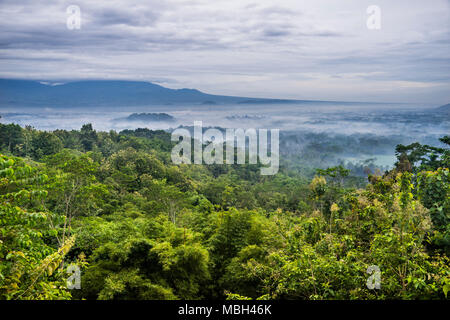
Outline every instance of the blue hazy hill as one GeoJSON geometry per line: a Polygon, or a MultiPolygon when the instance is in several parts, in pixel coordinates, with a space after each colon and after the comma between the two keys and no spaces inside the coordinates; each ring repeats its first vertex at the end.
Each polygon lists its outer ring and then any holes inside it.
{"type": "Polygon", "coordinates": [[[450,103],[445,105],[444,105],[437,108],[436,107],[436,111],[443,113],[445,113],[450,114],[450,103]]]}
{"type": "Polygon", "coordinates": [[[160,104],[178,104],[182,103],[195,104],[256,103],[284,103],[299,102],[294,100],[270,99],[224,96],[207,94],[195,89],[170,89],[150,82],[110,80],[94,80],[70,82],[65,84],[51,85],[37,81],[8,79],[0,79],[0,107],[12,107],[16,106],[27,107],[50,107],[54,108],[75,107],[134,106],[140,106],[160,104]]]}

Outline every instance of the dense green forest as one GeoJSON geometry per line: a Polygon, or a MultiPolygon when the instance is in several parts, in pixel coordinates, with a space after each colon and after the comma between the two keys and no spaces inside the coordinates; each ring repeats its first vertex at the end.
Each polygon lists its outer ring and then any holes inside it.
{"type": "MultiPolygon", "coordinates": [[[[446,299],[450,288],[450,201],[449,148],[438,148],[420,144],[399,145],[396,150],[398,160],[394,169],[386,172],[371,172],[363,182],[344,166],[316,169],[312,177],[282,166],[275,176],[260,176],[258,165],[173,165],[169,157],[173,145],[168,132],[144,129],[103,132],[96,132],[91,125],[85,125],[78,131],[39,131],[32,128],[0,124],[0,299],[446,299]],[[67,289],[67,267],[75,264],[81,268],[81,289],[67,289]],[[367,285],[369,266],[378,266],[381,273],[381,288],[369,289],[367,285]]],[[[449,146],[450,137],[442,137],[441,142],[449,146]]]]}

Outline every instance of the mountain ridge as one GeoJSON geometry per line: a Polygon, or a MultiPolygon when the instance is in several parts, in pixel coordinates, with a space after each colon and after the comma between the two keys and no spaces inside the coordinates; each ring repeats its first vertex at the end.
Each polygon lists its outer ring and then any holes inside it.
{"type": "Polygon", "coordinates": [[[446,113],[450,113],[450,103],[449,103],[445,105],[443,105],[441,106],[436,108],[437,111],[446,113]]]}
{"type": "Polygon", "coordinates": [[[207,94],[195,89],[184,88],[180,89],[170,89],[151,82],[120,80],[88,80],[68,82],[63,84],[50,84],[42,81],[9,79],[0,79],[0,106],[7,107],[15,106],[60,108],[65,107],[137,106],[186,103],[191,104],[209,104],[246,103],[294,103],[302,100],[273,99],[242,97],[207,94]]]}

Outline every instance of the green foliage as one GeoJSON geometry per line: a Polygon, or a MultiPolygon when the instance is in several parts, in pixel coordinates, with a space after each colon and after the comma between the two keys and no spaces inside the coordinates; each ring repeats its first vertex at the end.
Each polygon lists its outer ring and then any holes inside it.
{"type": "MultiPolygon", "coordinates": [[[[369,184],[365,185],[342,166],[300,173],[283,167],[276,176],[261,176],[256,165],[203,166],[189,165],[174,166],[170,161],[171,141],[168,132],[144,129],[104,132],[97,132],[88,124],[79,131],[44,132],[12,125],[0,125],[0,147],[6,154],[14,154],[23,158],[0,156],[0,299],[199,299],[446,299],[450,290],[449,243],[449,184],[448,149],[415,144],[396,147],[399,161],[394,171],[369,176],[369,184]],[[69,293],[65,288],[63,267],[72,260],[85,267],[81,276],[81,289],[69,293]],[[375,265],[381,270],[381,289],[367,288],[368,267],[375,265]]],[[[315,152],[326,152],[320,144],[307,146],[315,152]]],[[[440,140],[448,145],[448,136],[440,140]]]]}
{"type": "Polygon", "coordinates": [[[417,191],[418,197],[425,207],[429,209],[431,218],[435,227],[434,242],[439,247],[445,250],[446,254],[450,256],[450,174],[448,168],[440,168],[435,171],[424,171],[419,173],[417,179],[417,191]]]}
{"type": "MultiPolygon", "coordinates": [[[[437,169],[441,167],[449,167],[450,163],[450,149],[444,148],[437,148],[432,146],[426,145],[422,145],[417,142],[406,146],[402,145],[398,145],[396,148],[396,154],[399,160],[397,163],[397,167],[401,166],[402,162],[401,160],[405,161],[404,155],[408,161],[413,167],[415,172],[418,172],[426,170],[432,171],[437,169]]],[[[443,144],[450,145],[450,136],[446,136],[439,139],[443,144]]]]}
{"type": "Polygon", "coordinates": [[[82,292],[84,296],[105,299],[172,299],[177,297],[188,299],[195,299],[210,277],[208,268],[209,258],[208,252],[198,241],[197,235],[188,230],[174,227],[164,216],[160,216],[158,221],[150,221],[143,219],[140,228],[127,229],[127,233],[133,238],[116,238],[112,233],[107,242],[94,250],[92,257],[92,262],[85,275],[82,286],[82,292]]]}
{"type": "Polygon", "coordinates": [[[69,239],[57,250],[46,244],[45,240],[54,236],[54,229],[48,227],[47,220],[52,213],[27,210],[25,206],[35,200],[41,200],[46,196],[47,192],[35,186],[44,183],[48,178],[44,175],[40,175],[31,167],[25,164],[21,160],[0,155],[0,299],[70,299],[70,294],[66,289],[63,269],[58,268],[74,243],[74,237],[69,239]]]}

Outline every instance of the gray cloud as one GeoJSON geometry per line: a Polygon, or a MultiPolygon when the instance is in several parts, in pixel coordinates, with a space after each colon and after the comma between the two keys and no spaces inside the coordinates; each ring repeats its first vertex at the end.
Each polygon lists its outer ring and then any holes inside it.
{"type": "Polygon", "coordinates": [[[55,1],[1,0],[0,8],[0,77],[30,78],[53,81],[91,78],[100,79],[161,80],[161,83],[173,87],[190,87],[217,94],[248,95],[265,97],[346,100],[411,101],[446,103],[450,100],[450,39],[449,30],[450,12],[448,0],[438,0],[428,3],[416,0],[378,1],[382,14],[382,29],[375,31],[366,28],[366,8],[371,2],[364,0],[352,0],[341,2],[322,0],[313,1],[283,0],[276,5],[272,1],[218,0],[214,1],[198,0],[194,1],[176,0],[153,1],[125,0],[61,0],[55,1]],[[81,7],[81,30],[67,30],[66,25],[66,7],[75,4],[81,7]]]}
{"type": "Polygon", "coordinates": [[[137,9],[130,11],[126,11],[119,9],[110,9],[106,8],[97,12],[94,17],[96,24],[104,26],[113,25],[143,26],[153,25],[157,20],[159,15],[155,13],[150,10],[141,11],[137,9]]]}

